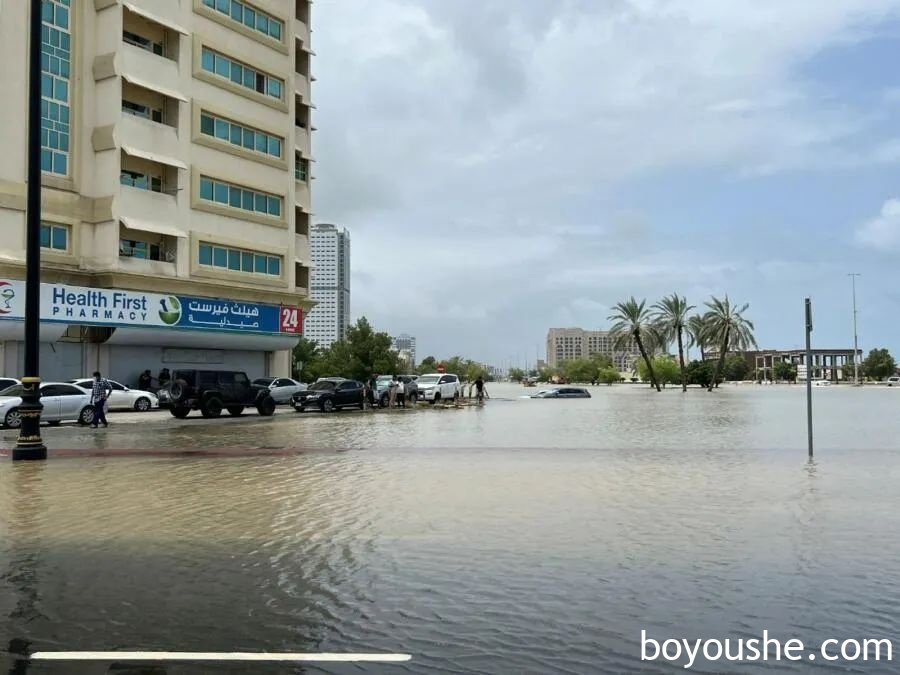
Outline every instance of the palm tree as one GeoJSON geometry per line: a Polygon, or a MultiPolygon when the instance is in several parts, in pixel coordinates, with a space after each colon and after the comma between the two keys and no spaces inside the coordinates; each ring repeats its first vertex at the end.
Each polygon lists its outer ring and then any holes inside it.
{"type": "Polygon", "coordinates": [[[750,346],[757,347],[753,333],[754,327],[752,322],[744,317],[743,313],[749,308],[749,304],[745,304],[739,308],[731,304],[727,294],[724,299],[713,297],[705,304],[709,309],[703,317],[707,327],[705,335],[708,344],[717,345],[719,352],[716,367],[708,388],[710,392],[718,380],[728,351],[746,351],[750,346]]]}
{"type": "Polygon", "coordinates": [[[684,353],[684,334],[687,329],[687,314],[695,307],[688,304],[687,299],[675,293],[664,298],[653,306],[653,319],[659,334],[665,342],[677,341],[683,393],[687,391],[687,380],[684,353]]]}
{"type": "Polygon", "coordinates": [[[707,337],[707,326],[704,317],[700,315],[694,315],[689,318],[686,323],[686,331],[689,339],[688,343],[689,347],[696,345],[700,351],[700,360],[705,362],[706,356],[706,349],[709,344],[707,337]]]}
{"type": "Polygon", "coordinates": [[[646,299],[639,302],[633,296],[627,301],[621,302],[614,306],[614,312],[607,318],[614,323],[610,331],[615,343],[615,349],[627,350],[632,342],[636,344],[646,364],[652,385],[660,392],[661,388],[657,380],[647,351],[656,349],[660,342],[658,332],[651,319],[649,311],[646,307],[646,299]]]}

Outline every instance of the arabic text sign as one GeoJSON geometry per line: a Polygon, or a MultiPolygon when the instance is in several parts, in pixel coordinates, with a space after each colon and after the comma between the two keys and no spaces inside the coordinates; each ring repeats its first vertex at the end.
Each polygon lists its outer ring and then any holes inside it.
{"type": "Polygon", "coordinates": [[[192,298],[179,298],[181,306],[181,315],[177,325],[181,327],[191,327],[221,330],[244,330],[273,333],[280,332],[279,306],[192,298]]]}

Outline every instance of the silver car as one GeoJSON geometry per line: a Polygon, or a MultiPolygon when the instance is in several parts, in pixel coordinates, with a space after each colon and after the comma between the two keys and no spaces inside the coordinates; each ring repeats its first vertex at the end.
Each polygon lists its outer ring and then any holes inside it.
{"type": "Polygon", "coordinates": [[[302,391],[306,391],[308,385],[289,378],[281,378],[265,377],[254,380],[253,384],[259,386],[268,388],[272,397],[277,404],[289,404],[294,394],[302,391]]]}
{"type": "MultiPolygon", "coordinates": [[[[42,405],[41,420],[55,426],[64,421],[76,421],[80,424],[87,425],[93,422],[94,408],[91,404],[91,392],[69,383],[46,382],[40,385],[40,401],[42,405]]],[[[16,429],[21,428],[22,418],[19,409],[22,403],[22,384],[0,391],[0,423],[7,428],[16,429]]]]}

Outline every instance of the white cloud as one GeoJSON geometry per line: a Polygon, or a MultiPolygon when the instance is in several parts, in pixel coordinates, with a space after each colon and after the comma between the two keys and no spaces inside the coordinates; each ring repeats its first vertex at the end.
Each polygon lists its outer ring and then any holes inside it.
{"type": "Polygon", "coordinates": [[[700,233],[672,244],[664,238],[679,228],[675,217],[702,219],[703,185],[695,185],[696,211],[653,223],[641,214],[641,194],[620,198],[639,179],[704,170],[740,177],[788,171],[846,169],[900,162],[895,139],[880,137],[893,95],[875,96],[886,111],[872,110],[873,103],[838,99],[803,67],[820,52],[867,38],[871,28],[900,15],[900,0],[483,0],[330,0],[316,4],[314,46],[316,121],[314,207],[318,220],[342,223],[353,231],[354,314],[365,314],[387,329],[418,332],[423,348],[436,351],[514,342],[524,332],[543,331],[550,316],[579,318],[595,312],[569,303],[574,296],[605,306],[631,294],[712,293],[740,273],[757,274],[738,258],[722,262],[700,233]],[[484,319],[450,333],[436,324],[442,308],[484,319]],[[391,270],[407,269],[402,284],[391,270]]]}
{"type": "Polygon", "coordinates": [[[879,215],[859,227],[856,232],[856,240],[859,244],[884,251],[900,251],[900,199],[889,199],[883,206],[879,215]]]}

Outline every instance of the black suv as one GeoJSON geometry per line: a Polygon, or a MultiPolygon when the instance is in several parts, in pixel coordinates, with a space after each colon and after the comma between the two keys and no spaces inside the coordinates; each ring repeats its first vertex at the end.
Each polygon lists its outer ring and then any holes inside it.
{"type": "Polygon", "coordinates": [[[165,388],[166,395],[159,400],[169,408],[172,415],[180,419],[187,417],[192,410],[199,410],[204,418],[218,418],[225,408],[232,416],[240,416],[246,407],[255,407],[261,416],[270,416],[274,414],[276,404],[267,388],[252,384],[245,372],[228,370],[175,370],[171,383],[165,388]]]}
{"type": "Polygon", "coordinates": [[[291,403],[296,412],[302,412],[310,408],[316,408],[323,412],[332,412],[341,408],[350,407],[357,407],[361,410],[365,408],[365,391],[363,383],[342,378],[323,378],[313,384],[306,390],[293,395],[291,403]]]}

